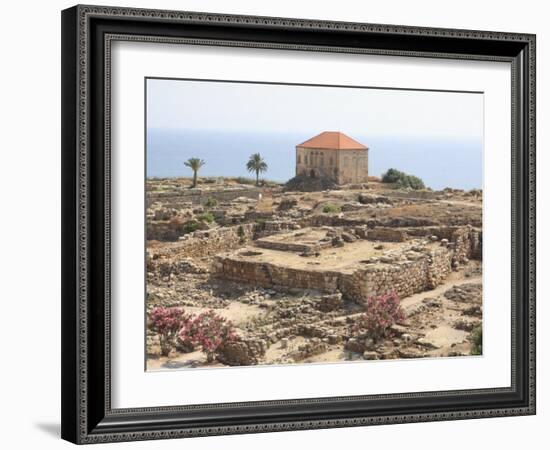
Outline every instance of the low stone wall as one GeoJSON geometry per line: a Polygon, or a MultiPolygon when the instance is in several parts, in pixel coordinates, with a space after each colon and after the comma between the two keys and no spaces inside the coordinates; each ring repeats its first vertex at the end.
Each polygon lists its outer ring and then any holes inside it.
{"type": "Polygon", "coordinates": [[[393,290],[401,297],[405,297],[426,289],[428,276],[428,258],[424,257],[416,261],[408,261],[396,264],[386,265],[378,265],[366,266],[357,270],[351,274],[342,277],[339,287],[343,295],[352,300],[360,303],[370,297],[383,294],[393,290]]]}
{"type": "Polygon", "coordinates": [[[408,238],[407,232],[401,229],[382,227],[377,227],[368,230],[367,235],[367,240],[375,240],[389,242],[405,242],[408,238]]]}
{"type": "Polygon", "coordinates": [[[255,238],[260,238],[283,232],[288,231],[299,229],[301,227],[295,221],[291,220],[286,221],[278,220],[266,220],[264,221],[260,221],[256,230],[255,238]]]}
{"type": "Polygon", "coordinates": [[[151,251],[159,257],[183,256],[181,257],[199,257],[212,256],[217,253],[223,252],[241,247],[253,238],[256,224],[243,224],[230,227],[223,227],[202,231],[198,231],[182,236],[179,241],[169,246],[164,247],[159,251],[151,251]]]}
{"type": "Polygon", "coordinates": [[[301,253],[306,252],[318,251],[320,248],[320,244],[307,244],[290,242],[272,241],[262,239],[258,239],[255,243],[257,247],[275,250],[293,252],[301,253]]]}
{"type": "Polygon", "coordinates": [[[219,202],[228,202],[240,197],[244,197],[257,200],[261,189],[254,187],[248,187],[250,188],[236,189],[204,190],[202,189],[190,189],[178,191],[162,192],[150,192],[146,194],[147,204],[147,208],[157,201],[161,201],[165,207],[177,207],[185,203],[200,204],[205,204],[209,198],[215,199],[219,202]]]}
{"type": "Polygon", "coordinates": [[[442,284],[449,275],[452,269],[452,264],[453,252],[452,252],[445,248],[442,248],[431,251],[428,255],[427,280],[426,289],[432,289],[441,284],[442,284]]]}
{"type": "Polygon", "coordinates": [[[229,255],[220,255],[216,257],[212,269],[214,276],[235,281],[240,281],[264,287],[280,287],[317,290],[331,292],[335,292],[338,287],[339,272],[307,270],[296,269],[288,267],[280,266],[265,262],[258,262],[233,258],[229,255]]]}
{"type": "Polygon", "coordinates": [[[323,226],[329,226],[333,227],[338,226],[356,226],[365,225],[373,221],[372,219],[362,218],[350,218],[342,216],[337,215],[325,214],[319,214],[308,217],[301,221],[300,224],[305,227],[306,226],[318,227],[323,226]]]}
{"type": "Polygon", "coordinates": [[[384,190],[382,192],[384,197],[389,197],[403,199],[412,199],[410,200],[418,199],[427,200],[440,198],[443,192],[439,191],[417,190],[406,191],[394,190],[384,190]]]}
{"type": "Polygon", "coordinates": [[[471,226],[441,226],[439,227],[430,227],[406,228],[402,229],[410,236],[421,237],[436,236],[439,240],[443,239],[447,239],[456,252],[456,257],[460,262],[464,262],[465,258],[482,260],[482,230],[471,226]]]}
{"type": "Polygon", "coordinates": [[[323,226],[352,226],[367,225],[371,228],[380,227],[398,228],[411,227],[424,227],[439,226],[438,222],[427,218],[407,217],[389,217],[377,219],[375,218],[362,217],[356,218],[346,217],[342,215],[324,214],[316,214],[300,220],[300,225],[316,227],[323,226]]]}

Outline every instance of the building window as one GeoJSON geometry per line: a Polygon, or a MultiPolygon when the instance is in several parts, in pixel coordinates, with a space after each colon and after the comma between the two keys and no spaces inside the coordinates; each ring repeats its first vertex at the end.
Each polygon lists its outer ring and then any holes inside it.
{"type": "Polygon", "coordinates": [[[308,164],[308,157],[306,154],[305,159],[305,164],[308,164]]]}
{"type": "Polygon", "coordinates": [[[333,159],[331,156],[329,160],[330,166],[334,165],[333,164],[333,159]]]}
{"type": "Polygon", "coordinates": [[[299,154],[297,157],[297,163],[300,164],[301,164],[301,157],[299,154]]]}

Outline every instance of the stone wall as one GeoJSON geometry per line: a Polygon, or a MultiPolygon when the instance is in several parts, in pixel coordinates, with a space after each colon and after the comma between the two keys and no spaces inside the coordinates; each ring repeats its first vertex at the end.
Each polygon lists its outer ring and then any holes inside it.
{"type": "Polygon", "coordinates": [[[310,216],[300,221],[300,225],[305,226],[317,227],[324,226],[356,226],[368,224],[375,221],[371,219],[365,218],[351,218],[343,216],[338,215],[326,214],[319,214],[310,216]]]}
{"type": "Polygon", "coordinates": [[[393,290],[401,297],[405,297],[426,289],[428,284],[428,258],[425,256],[417,261],[407,261],[394,264],[379,264],[367,265],[346,276],[342,277],[339,287],[344,296],[356,302],[361,302],[370,297],[383,294],[393,290]]]}
{"type": "Polygon", "coordinates": [[[408,238],[406,231],[401,229],[396,228],[380,227],[376,227],[368,230],[367,235],[367,240],[373,240],[389,242],[405,242],[408,238]]]}
{"type": "Polygon", "coordinates": [[[337,291],[339,274],[338,272],[299,269],[276,265],[266,262],[258,262],[237,258],[233,258],[228,255],[218,255],[215,260],[212,269],[214,276],[235,281],[240,281],[264,287],[309,289],[333,292],[337,291]]]}
{"type": "Polygon", "coordinates": [[[346,226],[367,225],[371,228],[380,227],[398,228],[411,227],[422,227],[441,226],[435,221],[427,218],[409,217],[390,217],[377,219],[365,217],[345,217],[344,215],[326,214],[316,214],[303,219],[299,222],[303,226],[346,226]]]}
{"type": "Polygon", "coordinates": [[[314,178],[323,177],[329,178],[339,184],[360,183],[368,183],[368,149],[353,149],[339,150],[319,148],[313,148],[296,146],[296,175],[310,176],[314,178]]]}
{"type": "Polygon", "coordinates": [[[259,222],[256,231],[255,238],[259,238],[287,231],[295,230],[301,227],[293,220],[266,220],[259,222]]]}
{"type": "Polygon", "coordinates": [[[384,190],[382,194],[386,197],[405,199],[412,199],[410,200],[418,199],[427,200],[432,199],[436,199],[442,196],[442,191],[414,190],[409,191],[393,190],[384,190]]]}
{"type": "Polygon", "coordinates": [[[433,289],[440,284],[442,284],[449,275],[452,269],[452,263],[453,253],[445,248],[441,248],[432,251],[428,254],[428,258],[426,288],[429,289],[433,289]]]}
{"type": "Polygon", "coordinates": [[[147,202],[147,207],[160,200],[166,208],[176,208],[185,203],[200,204],[205,204],[210,197],[220,202],[225,202],[232,201],[240,197],[244,197],[257,200],[261,189],[256,187],[246,187],[248,188],[236,189],[204,190],[202,189],[188,189],[179,191],[161,192],[150,192],[146,194],[147,202]]]}
{"type": "Polygon", "coordinates": [[[482,230],[471,226],[440,226],[438,227],[430,227],[406,228],[402,229],[410,236],[421,237],[436,236],[439,240],[446,239],[456,252],[456,256],[459,262],[464,262],[464,258],[482,260],[482,230]]]}
{"type": "Polygon", "coordinates": [[[292,242],[278,241],[271,241],[262,239],[258,239],[255,243],[257,247],[275,250],[293,252],[301,253],[306,252],[319,251],[321,247],[319,244],[308,244],[292,242]]]}
{"type": "Polygon", "coordinates": [[[270,288],[290,288],[309,289],[330,292],[340,291],[345,297],[359,303],[369,297],[386,293],[394,289],[401,298],[433,288],[442,283],[450,273],[452,253],[443,247],[420,255],[415,260],[400,261],[393,264],[368,264],[341,271],[331,271],[298,269],[270,264],[265,262],[258,262],[223,256],[217,257],[213,267],[214,275],[226,279],[244,282],[270,288]]]}
{"type": "Polygon", "coordinates": [[[238,226],[216,228],[202,231],[198,231],[182,236],[179,241],[169,246],[164,247],[159,251],[154,251],[157,257],[168,256],[197,257],[213,256],[214,254],[238,248],[243,246],[253,238],[256,224],[243,224],[238,226]]]}

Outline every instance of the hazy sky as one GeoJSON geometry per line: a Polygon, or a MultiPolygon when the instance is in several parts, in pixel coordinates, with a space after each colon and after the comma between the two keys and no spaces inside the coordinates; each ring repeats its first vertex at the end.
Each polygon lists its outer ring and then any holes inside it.
{"type": "Polygon", "coordinates": [[[298,132],[306,130],[323,130],[342,131],[347,134],[431,137],[454,137],[462,139],[483,139],[483,95],[478,93],[461,93],[303,86],[275,85],[262,84],[148,79],[147,84],[147,119],[149,128],[190,129],[229,131],[284,132],[298,132]]]}

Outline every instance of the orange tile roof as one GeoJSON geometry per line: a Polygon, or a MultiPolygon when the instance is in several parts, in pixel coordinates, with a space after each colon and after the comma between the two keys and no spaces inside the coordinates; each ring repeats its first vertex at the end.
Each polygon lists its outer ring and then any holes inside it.
{"type": "Polygon", "coordinates": [[[298,147],[324,149],[344,150],[345,149],[367,149],[367,147],[351,138],[343,133],[335,131],[325,131],[314,137],[296,146],[298,147]]]}

